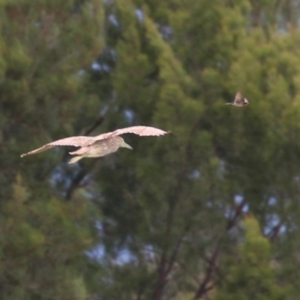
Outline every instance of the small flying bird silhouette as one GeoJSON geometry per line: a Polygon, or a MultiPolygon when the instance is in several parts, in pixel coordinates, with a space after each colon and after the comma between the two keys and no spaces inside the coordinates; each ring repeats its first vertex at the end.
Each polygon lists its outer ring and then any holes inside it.
{"type": "Polygon", "coordinates": [[[141,136],[158,136],[167,134],[168,132],[152,127],[144,126],[134,126],[125,128],[122,129],[118,129],[112,132],[106,133],[96,136],[92,137],[86,136],[78,136],[70,137],[51,142],[39,148],[34,150],[27,153],[22,154],[21,157],[36,154],[47,150],[57,146],[71,146],[80,147],[80,149],[69,153],[76,156],[72,158],[69,162],[69,164],[73,164],[83,158],[88,157],[101,157],[117,151],[121,147],[132,149],[132,147],[126,143],[120,135],[128,133],[132,133],[141,136]]]}
{"type": "Polygon", "coordinates": [[[226,105],[230,105],[242,107],[243,106],[245,106],[249,104],[249,101],[239,92],[237,92],[235,96],[235,97],[234,101],[230,103],[226,103],[226,105]]]}

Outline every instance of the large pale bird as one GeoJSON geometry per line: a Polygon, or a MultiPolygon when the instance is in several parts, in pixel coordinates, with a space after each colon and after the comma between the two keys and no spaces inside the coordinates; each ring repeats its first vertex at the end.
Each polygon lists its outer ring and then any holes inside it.
{"type": "Polygon", "coordinates": [[[245,106],[249,104],[249,101],[239,92],[237,92],[235,96],[235,98],[233,102],[227,103],[225,104],[230,105],[241,107],[245,106]]]}
{"type": "Polygon", "coordinates": [[[34,150],[27,153],[22,154],[21,157],[36,154],[47,150],[57,146],[71,146],[80,147],[79,149],[69,153],[72,155],[77,155],[68,162],[71,164],[76,162],[83,158],[88,157],[101,157],[117,151],[121,147],[132,149],[132,147],[126,143],[120,135],[128,133],[132,133],[141,136],[158,136],[163,135],[169,133],[167,132],[153,127],[143,126],[133,126],[125,128],[116,130],[112,132],[106,133],[96,136],[92,137],[86,136],[78,136],[70,137],[51,142],[39,148],[34,150]]]}

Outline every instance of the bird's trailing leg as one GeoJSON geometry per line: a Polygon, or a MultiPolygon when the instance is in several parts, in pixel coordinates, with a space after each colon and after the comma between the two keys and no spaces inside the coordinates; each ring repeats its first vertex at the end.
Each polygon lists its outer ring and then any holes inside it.
{"type": "Polygon", "coordinates": [[[70,162],[69,160],[68,164],[72,164],[77,162],[85,156],[82,155],[78,155],[80,156],[76,156],[70,159],[70,162]]]}

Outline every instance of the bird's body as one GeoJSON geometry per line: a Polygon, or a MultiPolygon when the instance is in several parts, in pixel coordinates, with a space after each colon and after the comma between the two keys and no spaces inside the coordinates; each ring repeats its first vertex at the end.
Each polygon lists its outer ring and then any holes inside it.
{"type": "Polygon", "coordinates": [[[21,155],[22,157],[39,153],[47,150],[57,146],[71,146],[80,147],[79,149],[69,153],[72,155],[77,155],[71,159],[69,163],[74,163],[83,158],[88,157],[101,157],[117,151],[121,147],[132,149],[130,145],[126,144],[124,140],[119,135],[127,133],[131,133],[136,134],[142,136],[157,136],[166,134],[167,132],[153,127],[143,126],[134,126],[120,129],[115,131],[103,134],[93,137],[80,136],[70,137],[51,142],[39,148],[29,152],[21,155]]]}
{"type": "Polygon", "coordinates": [[[249,104],[249,101],[239,92],[237,92],[235,96],[235,98],[233,102],[227,103],[225,104],[227,105],[231,105],[241,107],[245,106],[249,104]]]}
{"type": "Polygon", "coordinates": [[[125,147],[129,149],[132,149],[121,137],[117,136],[111,138],[97,141],[93,144],[91,146],[83,147],[76,151],[70,152],[71,155],[77,155],[70,160],[69,164],[76,162],[81,159],[84,158],[91,158],[102,157],[115,152],[120,148],[118,147],[125,147]]]}

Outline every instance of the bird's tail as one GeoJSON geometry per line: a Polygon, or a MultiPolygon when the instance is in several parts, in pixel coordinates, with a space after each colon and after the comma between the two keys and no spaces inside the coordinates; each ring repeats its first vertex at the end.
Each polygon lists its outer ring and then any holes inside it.
{"type": "Polygon", "coordinates": [[[84,157],[81,155],[77,156],[76,156],[70,159],[70,162],[69,160],[68,164],[72,164],[77,162],[78,161],[84,157]]]}

